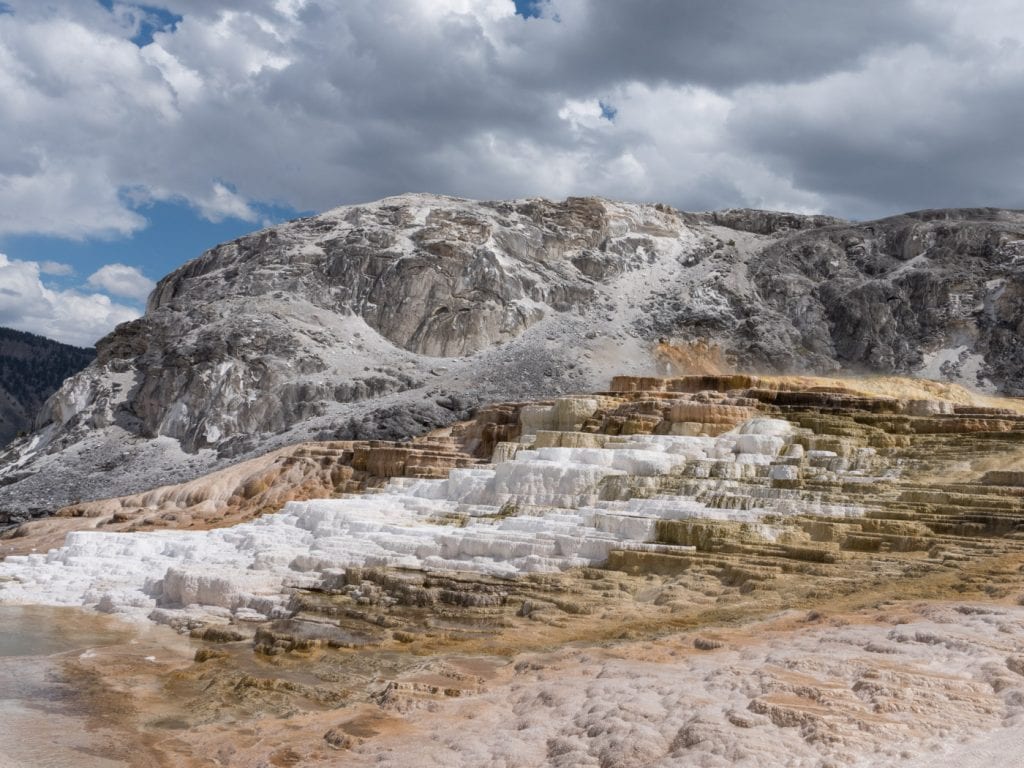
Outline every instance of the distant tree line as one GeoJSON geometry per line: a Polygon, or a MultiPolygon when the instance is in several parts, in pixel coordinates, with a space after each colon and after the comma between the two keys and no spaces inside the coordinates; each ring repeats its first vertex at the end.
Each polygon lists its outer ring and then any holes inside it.
{"type": "Polygon", "coordinates": [[[86,367],[96,357],[95,349],[69,346],[38,335],[6,328],[0,328],[0,386],[22,405],[26,412],[34,414],[42,404],[61,384],[65,379],[86,367]]]}

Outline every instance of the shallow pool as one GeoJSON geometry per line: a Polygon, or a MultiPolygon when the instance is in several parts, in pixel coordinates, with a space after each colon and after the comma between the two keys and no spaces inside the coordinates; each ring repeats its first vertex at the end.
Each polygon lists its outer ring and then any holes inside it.
{"type": "Polygon", "coordinates": [[[0,768],[53,768],[68,766],[87,768],[120,768],[131,765],[130,759],[117,756],[118,749],[109,749],[101,729],[95,728],[78,692],[62,675],[62,663],[68,656],[89,653],[96,647],[126,642],[130,634],[126,628],[100,616],[73,609],[41,607],[0,606],[0,768]]]}

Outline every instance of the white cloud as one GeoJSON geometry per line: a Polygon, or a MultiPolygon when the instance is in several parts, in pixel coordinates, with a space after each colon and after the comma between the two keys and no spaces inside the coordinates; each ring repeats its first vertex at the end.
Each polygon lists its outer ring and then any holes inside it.
{"type": "Polygon", "coordinates": [[[70,276],[74,274],[75,270],[71,265],[53,261],[44,261],[39,264],[40,273],[55,276],[70,276]]]}
{"type": "Polygon", "coordinates": [[[113,295],[133,299],[143,303],[155,285],[153,281],[143,275],[139,269],[123,264],[115,263],[103,266],[89,277],[85,285],[89,287],[104,291],[113,295]]]}
{"type": "Polygon", "coordinates": [[[127,236],[143,228],[147,223],[142,216],[126,208],[118,193],[118,187],[102,164],[88,159],[68,158],[68,164],[58,170],[47,160],[30,173],[4,173],[0,165],[0,234],[24,234],[41,233],[76,239],[91,237],[127,236]]]}
{"type": "Polygon", "coordinates": [[[228,217],[233,217],[248,221],[254,221],[258,218],[256,212],[246,203],[244,199],[221,183],[217,182],[213,186],[209,194],[196,198],[194,201],[204,218],[214,222],[220,221],[228,217]]]}
{"type": "Polygon", "coordinates": [[[114,302],[107,295],[69,290],[59,291],[46,287],[40,279],[41,265],[35,262],[9,259],[5,254],[0,254],[0,325],[36,333],[70,344],[81,346],[90,346],[120,323],[134,319],[142,313],[137,309],[114,302]]]}
{"type": "Polygon", "coordinates": [[[350,0],[344,3],[263,0],[153,0],[185,18],[141,49],[130,41],[145,14],[136,5],[119,1],[112,11],[78,0],[7,0],[14,13],[0,15],[0,234],[38,232],[78,238],[130,234],[145,225],[131,200],[185,200],[210,221],[233,217],[256,222],[258,201],[314,210],[411,190],[445,192],[474,197],[585,194],[656,199],[685,208],[764,205],[864,213],[941,204],[1024,205],[1020,184],[1006,169],[1024,165],[1024,148],[1016,131],[1024,98],[1024,63],[1019,4],[1008,0],[869,0],[848,5],[813,1],[631,4],[554,0],[543,5],[543,19],[516,17],[512,0],[350,0]],[[599,100],[618,109],[614,123],[601,117],[599,100]]]}

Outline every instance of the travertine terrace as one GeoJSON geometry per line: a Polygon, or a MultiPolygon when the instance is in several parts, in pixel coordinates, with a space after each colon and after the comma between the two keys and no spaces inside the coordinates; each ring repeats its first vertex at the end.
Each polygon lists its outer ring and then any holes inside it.
{"type": "Polygon", "coordinates": [[[225,723],[249,718],[270,736],[239,751],[232,766],[292,755],[296,764],[330,763],[341,748],[356,765],[393,753],[394,764],[417,764],[400,735],[460,725],[467,737],[425,747],[429,760],[461,766],[496,762],[518,738],[526,765],[775,764],[785,754],[805,765],[902,763],[914,755],[952,753],[962,739],[991,738],[1024,712],[1023,611],[1014,604],[1024,585],[1024,409],[1017,400],[980,397],[956,386],[893,378],[849,380],[721,375],[668,378],[615,377],[607,392],[482,408],[472,420],[407,443],[305,443],[182,486],[68,508],[55,518],[26,524],[1,544],[15,554],[0,565],[0,600],[80,605],[164,623],[197,638],[196,662],[149,673],[184,710],[177,721],[195,736],[182,741],[146,724],[157,748],[185,764],[232,737],[225,723]],[[552,710],[539,721],[537,702],[553,697],[552,710]],[[65,546],[43,553],[56,536],[67,534],[65,546]]]}

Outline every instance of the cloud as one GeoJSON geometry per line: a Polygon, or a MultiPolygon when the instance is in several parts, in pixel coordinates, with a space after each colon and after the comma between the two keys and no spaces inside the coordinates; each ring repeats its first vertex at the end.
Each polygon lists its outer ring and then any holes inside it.
{"type": "Polygon", "coordinates": [[[101,237],[127,236],[143,228],[147,222],[142,216],[126,207],[119,194],[118,185],[98,162],[85,158],[67,158],[67,164],[58,170],[47,159],[27,173],[4,173],[0,163],[0,234],[20,235],[38,233],[77,239],[101,237]]]}
{"type": "Polygon", "coordinates": [[[140,302],[144,302],[155,285],[153,281],[143,275],[139,269],[119,263],[104,265],[86,280],[86,286],[117,296],[134,299],[140,302]]]}
{"type": "Polygon", "coordinates": [[[7,0],[12,12],[0,15],[0,234],[35,232],[76,238],[126,236],[146,225],[139,202],[183,199],[209,221],[230,217],[256,222],[259,202],[316,210],[407,191],[432,191],[484,198],[580,194],[659,200],[685,209],[753,205],[868,216],[933,205],[1024,205],[1024,145],[1017,130],[1024,110],[1024,10],[1009,0],[894,0],[839,4],[806,0],[709,2],[657,0],[642,4],[552,0],[536,4],[539,18],[516,16],[511,0],[353,0],[343,3],[285,0],[150,0],[178,20],[169,25],[134,3],[7,0]],[[602,118],[602,105],[615,108],[614,121],[602,118]]]}
{"type": "Polygon", "coordinates": [[[142,313],[137,309],[114,302],[108,296],[98,293],[85,293],[73,290],[54,290],[45,286],[40,279],[41,265],[35,262],[9,259],[6,255],[0,253],[0,325],[43,335],[70,344],[81,346],[91,346],[116,325],[137,318],[142,313]]]}
{"type": "Polygon", "coordinates": [[[800,187],[827,189],[831,198],[856,215],[877,215],[912,203],[914,208],[1001,205],[1009,207],[1024,207],[1024,195],[1019,180],[1024,169],[1024,146],[1018,126],[1024,123],[1024,45],[996,45],[975,47],[967,61],[922,48],[873,56],[859,71],[838,73],[826,80],[750,90],[732,116],[729,128],[732,144],[748,152],[758,150],[800,187]]]}
{"type": "Polygon", "coordinates": [[[201,196],[194,201],[204,218],[217,223],[228,217],[232,217],[248,221],[255,221],[258,217],[257,213],[236,193],[220,182],[215,182],[209,194],[201,196]]]}
{"type": "Polygon", "coordinates": [[[670,81],[725,90],[753,82],[802,82],[855,66],[874,51],[931,40],[938,25],[926,5],[901,0],[862,0],[856,3],[823,3],[818,0],[789,0],[768,3],[761,0],[732,0],[727,3],[711,3],[698,0],[649,0],[643,3],[594,3],[589,0],[553,0],[543,14],[560,18],[560,25],[549,30],[550,46],[530,45],[532,70],[540,78],[557,71],[561,82],[568,80],[580,88],[598,89],[613,84],[641,82],[656,86],[670,81]]]}
{"type": "Polygon", "coordinates": [[[39,269],[42,274],[54,276],[70,276],[74,274],[75,270],[71,265],[52,261],[44,261],[39,264],[39,269]]]}

